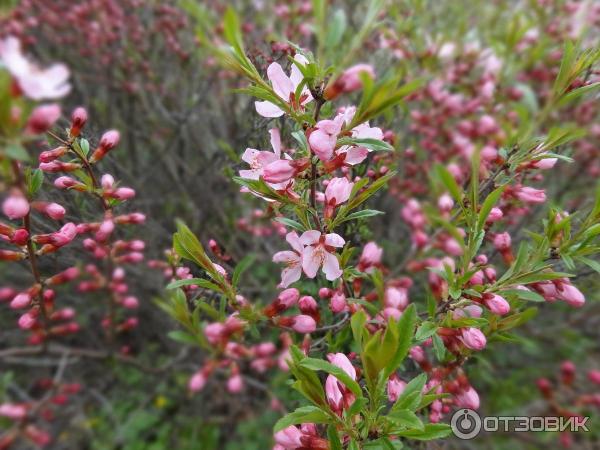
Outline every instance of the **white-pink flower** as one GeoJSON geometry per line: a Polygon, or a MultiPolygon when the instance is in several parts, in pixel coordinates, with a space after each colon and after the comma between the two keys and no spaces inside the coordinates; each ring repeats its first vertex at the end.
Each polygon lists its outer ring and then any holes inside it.
{"type": "Polygon", "coordinates": [[[71,87],[68,82],[69,74],[68,68],[63,64],[54,64],[43,70],[29,60],[22,52],[19,40],[13,36],[9,36],[0,41],[0,65],[4,66],[15,79],[19,87],[28,98],[38,101],[46,99],[56,99],[64,96],[69,93],[71,87]]]}
{"type": "Polygon", "coordinates": [[[279,159],[281,155],[281,140],[279,130],[275,128],[270,130],[269,130],[273,152],[267,151],[262,151],[251,148],[246,149],[242,157],[243,161],[249,164],[250,168],[249,170],[240,170],[239,173],[241,177],[254,180],[258,180],[263,175],[265,166],[279,159]]]}
{"type": "Polygon", "coordinates": [[[348,181],[348,178],[332,178],[329,182],[326,188],[325,193],[325,200],[327,205],[337,206],[345,202],[349,199],[351,193],[355,183],[348,181]]]}
{"type": "MultiPolygon", "coordinates": [[[[267,78],[271,81],[273,89],[276,95],[281,98],[284,102],[296,104],[302,106],[311,101],[312,97],[307,87],[303,88],[299,99],[294,99],[295,91],[304,78],[297,66],[293,64],[291,69],[290,76],[286,75],[280,64],[273,62],[267,69],[267,78]]],[[[280,107],[268,101],[256,101],[255,106],[257,111],[261,116],[271,118],[283,116],[284,112],[280,107]]],[[[308,60],[301,54],[297,54],[294,59],[299,63],[303,65],[307,64],[308,60]]]]}
{"type": "Polygon", "coordinates": [[[323,272],[326,276],[327,280],[332,281],[340,277],[343,273],[339,266],[339,262],[334,252],[335,248],[344,247],[345,241],[342,237],[335,233],[323,234],[316,230],[310,230],[303,233],[300,239],[301,243],[305,246],[302,253],[302,267],[307,277],[314,278],[321,266],[323,272]]]}
{"type": "Polygon", "coordinates": [[[277,252],[273,257],[273,261],[279,263],[284,263],[286,267],[282,270],[280,287],[286,288],[293,283],[300,279],[302,270],[302,255],[304,248],[300,239],[300,238],[296,232],[291,232],[286,235],[286,240],[290,245],[294,251],[290,251],[290,250],[277,252]]]}

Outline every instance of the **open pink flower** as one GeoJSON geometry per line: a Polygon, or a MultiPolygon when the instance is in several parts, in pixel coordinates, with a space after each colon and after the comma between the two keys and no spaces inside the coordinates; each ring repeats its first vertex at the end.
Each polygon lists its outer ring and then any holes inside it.
{"type": "Polygon", "coordinates": [[[344,123],[343,118],[338,115],[334,120],[322,120],[317,123],[315,128],[309,136],[308,140],[311,148],[321,161],[329,161],[333,156],[337,141],[338,136],[342,129],[343,123],[344,123]]]}
{"type": "Polygon", "coordinates": [[[339,261],[333,252],[335,248],[344,247],[345,241],[342,237],[335,233],[323,234],[316,230],[310,230],[303,233],[300,239],[301,243],[305,245],[302,255],[302,267],[307,277],[314,278],[321,266],[324,274],[326,275],[327,280],[332,281],[340,277],[343,273],[339,266],[339,261]]]}
{"type": "Polygon", "coordinates": [[[68,82],[69,74],[68,68],[62,64],[55,64],[45,69],[41,69],[24,56],[21,50],[21,45],[18,39],[13,36],[9,36],[0,41],[0,62],[10,73],[14,78],[22,92],[29,98],[37,101],[45,99],[56,99],[64,96],[69,93],[71,87],[68,82]]]}
{"type": "Polygon", "coordinates": [[[302,270],[302,255],[304,248],[299,236],[296,232],[291,232],[286,235],[286,240],[290,245],[294,251],[290,251],[290,250],[277,252],[273,257],[273,262],[280,263],[284,263],[286,267],[282,271],[279,287],[287,288],[290,285],[300,279],[302,270]]]}
{"type": "MultiPolygon", "coordinates": [[[[303,89],[299,99],[294,98],[296,89],[303,80],[303,75],[295,64],[291,68],[290,77],[285,74],[280,64],[275,62],[270,64],[267,70],[267,78],[271,81],[273,89],[278,97],[280,97],[283,101],[292,105],[292,108],[303,106],[313,99],[307,87],[303,89]]],[[[284,112],[280,107],[268,101],[256,101],[255,106],[257,111],[261,116],[271,118],[283,116],[284,112]]],[[[308,63],[307,59],[301,54],[297,54],[294,59],[299,63],[303,65],[308,63]]]]}
{"type": "Polygon", "coordinates": [[[263,175],[265,167],[269,164],[280,159],[281,155],[281,140],[279,130],[276,128],[269,130],[273,152],[267,151],[262,151],[251,148],[247,148],[242,156],[243,161],[249,164],[250,168],[249,170],[240,170],[239,175],[244,178],[255,180],[257,180],[263,175]]]}

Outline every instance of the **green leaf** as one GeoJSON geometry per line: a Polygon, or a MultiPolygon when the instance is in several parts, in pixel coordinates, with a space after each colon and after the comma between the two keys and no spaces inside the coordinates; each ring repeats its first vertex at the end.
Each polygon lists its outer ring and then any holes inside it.
{"type": "Polygon", "coordinates": [[[33,197],[38,192],[41,187],[43,183],[44,177],[44,171],[38,169],[33,170],[28,178],[28,191],[30,196],[33,197]]]}
{"type": "Polygon", "coordinates": [[[346,216],[340,223],[352,220],[364,218],[384,214],[384,212],[376,210],[366,209],[365,210],[357,211],[346,216]]]}
{"type": "Polygon", "coordinates": [[[352,392],[358,397],[363,397],[362,389],[358,383],[354,380],[341,368],[326,361],[313,358],[305,358],[298,364],[301,366],[313,370],[320,370],[332,375],[335,377],[352,392]]]}
{"type": "Polygon", "coordinates": [[[331,422],[331,417],[326,412],[315,406],[309,406],[311,405],[301,407],[279,419],[275,424],[273,429],[275,433],[293,425],[305,423],[314,423],[325,424],[331,422]]]}
{"type": "Polygon", "coordinates": [[[192,278],[188,279],[183,279],[174,281],[170,283],[166,286],[166,289],[170,290],[179,288],[183,286],[196,285],[213,291],[222,292],[222,289],[217,285],[207,280],[200,278],[192,278]]]}
{"type": "Polygon", "coordinates": [[[446,351],[445,346],[440,336],[436,334],[435,333],[432,337],[434,352],[437,359],[440,362],[444,360],[446,351]]]}
{"type": "Polygon", "coordinates": [[[244,257],[236,266],[234,272],[232,276],[232,284],[234,287],[238,285],[239,279],[244,272],[251,266],[255,259],[255,255],[249,254],[244,257]]]}
{"type": "Polygon", "coordinates": [[[436,172],[438,178],[443,184],[453,198],[457,204],[461,205],[463,197],[462,189],[458,185],[456,181],[452,175],[445,166],[438,164],[434,167],[435,174],[436,172]]]}
{"type": "Polygon", "coordinates": [[[4,152],[7,157],[14,160],[23,161],[29,161],[29,155],[24,147],[20,144],[15,143],[11,143],[6,146],[4,152]]]}
{"type": "Polygon", "coordinates": [[[302,232],[306,231],[305,227],[300,223],[294,220],[284,217],[277,217],[273,219],[274,221],[279,222],[289,227],[298,231],[302,232]]]}
{"type": "Polygon", "coordinates": [[[500,198],[504,190],[504,186],[501,186],[493,191],[487,196],[482,205],[478,217],[478,230],[483,229],[484,224],[492,209],[496,204],[500,198]]]}
{"type": "Polygon", "coordinates": [[[386,417],[392,420],[395,424],[400,426],[404,428],[411,428],[420,430],[424,430],[424,425],[417,415],[413,411],[406,409],[395,409],[386,417]]]}
{"type": "Polygon", "coordinates": [[[329,447],[330,450],[343,450],[343,449],[340,437],[335,426],[336,425],[330,424],[327,429],[327,434],[330,446],[329,447]]]}
{"type": "Polygon", "coordinates": [[[337,140],[337,144],[340,146],[360,146],[375,151],[393,151],[394,149],[390,144],[382,140],[377,139],[373,138],[363,138],[343,137],[337,140]]]}
{"type": "Polygon", "coordinates": [[[338,9],[334,14],[332,19],[329,22],[327,27],[327,34],[325,38],[325,43],[326,47],[332,49],[337,46],[341,41],[347,26],[347,21],[345,11],[342,9],[338,9]]]}
{"type": "Polygon", "coordinates": [[[419,342],[423,341],[436,334],[438,328],[437,324],[432,322],[426,321],[421,324],[418,328],[415,335],[415,340],[419,342]]]}
{"type": "Polygon", "coordinates": [[[384,370],[384,378],[388,378],[395,371],[405,358],[412,344],[413,339],[413,335],[417,320],[416,308],[413,303],[406,308],[397,324],[397,339],[398,345],[391,361],[384,370]]]}
{"type": "Polygon", "coordinates": [[[192,335],[183,331],[179,330],[173,330],[168,333],[168,337],[171,339],[181,343],[188,344],[197,345],[198,343],[197,338],[192,335]]]}
{"type": "Polygon", "coordinates": [[[356,313],[352,315],[351,322],[351,327],[355,343],[357,344],[358,348],[362,350],[363,342],[365,335],[365,326],[367,321],[367,317],[364,311],[361,310],[356,313]]]}
{"type": "Polygon", "coordinates": [[[392,407],[391,411],[407,409],[413,411],[417,408],[421,401],[422,393],[423,388],[427,380],[427,375],[423,373],[409,382],[392,407]]]}
{"type": "Polygon", "coordinates": [[[395,434],[402,437],[406,437],[410,439],[421,440],[430,440],[443,438],[448,436],[451,434],[452,430],[450,426],[446,424],[440,423],[434,424],[426,424],[423,430],[413,430],[401,431],[395,434]]]}

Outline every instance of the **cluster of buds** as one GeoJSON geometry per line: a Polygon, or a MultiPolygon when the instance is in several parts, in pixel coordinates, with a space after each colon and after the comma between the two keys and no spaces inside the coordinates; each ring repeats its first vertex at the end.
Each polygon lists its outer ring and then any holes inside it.
{"type": "Polygon", "coordinates": [[[44,422],[49,423],[54,420],[57,412],[64,408],[71,398],[81,390],[81,386],[77,383],[58,383],[51,379],[40,379],[34,385],[35,390],[42,395],[39,399],[22,402],[8,402],[0,403],[0,417],[9,420],[11,424],[0,437],[0,449],[7,449],[15,445],[33,445],[37,447],[45,447],[52,443],[52,435],[41,426],[44,422]]]}

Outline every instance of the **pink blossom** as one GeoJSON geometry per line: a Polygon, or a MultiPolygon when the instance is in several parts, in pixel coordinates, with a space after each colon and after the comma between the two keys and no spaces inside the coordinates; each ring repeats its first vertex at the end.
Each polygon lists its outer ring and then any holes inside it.
{"type": "Polygon", "coordinates": [[[49,203],[46,207],[44,211],[49,217],[55,220],[59,220],[63,218],[66,212],[64,207],[59,204],[55,203],[49,203]]]}
{"type": "Polygon", "coordinates": [[[22,309],[30,305],[31,301],[31,297],[29,293],[25,292],[17,294],[10,303],[10,307],[13,309],[22,309]]]}
{"type": "Polygon", "coordinates": [[[86,121],[87,123],[88,115],[86,109],[82,107],[78,107],[72,112],[71,119],[71,127],[69,132],[71,136],[75,137],[79,136],[81,130],[85,125],[86,121]]]}
{"type": "Polygon", "coordinates": [[[227,384],[227,390],[231,393],[237,393],[241,392],[244,386],[244,383],[242,378],[240,374],[235,374],[228,379],[227,384]]]}
{"type": "Polygon", "coordinates": [[[408,297],[405,289],[390,286],[385,289],[384,300],[385,306],[393,308],[400,310],[404,310],[408,305],[408,297]]]}
{"type": "Polygon", "coordinates": [[[337,206],[345,202],[349,199],[351,193],[355,183],[350,182],[347,178],[332,178],[327,185],[325,192],[326,205],[332,205],[337,206]]]}
{"type": "Polygon", "coordinates": [[[242,156],[242,160],[250,165],[250,170],[240,170],[239,175],[243,178],[257,180],[264,175],[264,168],[268,165],[280,159],[281,155],[281,141],[279,129],[274,128],[269,131],[271,138],[271,145],[274,152],[265,151],[261,151],[251,148],[247,148],[242,156]]]}
{"type": "Polygon", "coordinates": [[[467,408],[475,410],[479,408],[480,404],[480,400],[478,394],[473,387],[469,387],[468,389],[459,393],[454,395],[454,400],[457,407],[462,408],[467,408]]]}
{"type": "Polygon", "coordinates": [[[342,92],[346,93],[354,91],[362,88],[362,81],[360,77],[361,74],[365,74],[374,80],[375,76],[375,71],[372,65],[368,64],[357,64],[345,70],[341,76],[335,81],[340,83],[342,92]]]}
{"type": "Polygon", "coordinates": [[[500,251],[510,250],[511,246],[511,237],[509,233],[507,232],[502,232],[504,233],[499,233],[495,235],[493,240],[494,244],[495,247],[500,251]]]}
{"type": "Polygon", "coordinates": [[[510,304],[504,298],[499,295],[495,294],[485,294],[484,297],[484,304],[492,313],[500,315],[504,315],[510,312],[510,304]]]}
{"type": "Polygon", "coordinates": [[[278,432],[274,435],[275,442],[286,450],[292,450],[297,449],[302,447],[303,445],[301,441],[303,434],[296,426],[291,425],[284,429],[278,432]]]}
{"type": "Polygon", "coordinates": [[[316,328],[316,323],[314,319],[310,316],[306,315],[298,315],[293,318],[292,328],[297,332],[305,334],[314,332],[316,328]]]}
{"type": "Polygon", "coordinates": [[[13,420],[20,420],[24,418],[27,414],[27,408],[23,405],[11,403],[2,403],[0,406],[0,416],[9,418],[13,420]]]}
{"type": "Polygon", "coordinates": [[[265,182],[272,184],[280,184],[285,183],[292,179],[296,175],[297,171],[293,161],[284,159],[279,159],[270,163],[263,169],[263,178],[265,182]]]}
{"type": "Polygon", "coordinates": [[[348,306],[347,305],[346,296],[340,291],[336,291],[331,298],[330,303],[330,307],[332,312],[337,314],[347,310],[348,306]]]}
{"type": "MultiPolygon", "coordinates": [[[[295,105],[303,106],[313,99],[307,87],[304,88],[299,99],[294,98],[295,91],[304,78],[297,66],[293,63],[289,77],[285,74],[280,64],[272,62],[267,69],[267,76],[271,83],[275,94],[279,97],[286,103],[291,104],[295,110],[295,105]]],[[[261,116],[271,118],[283,116],[284,112],[280,107],[268,101],[256,101],[255,106],[257,111],[261,116]]],[[[309,62],[304,56],[298,53],[294,58],[296,62],[305,65],[309,62]]]]}
{"type": "Polygon", "coordinates": [[[197,372],[189,379],[188,384],[188,388],[190,391],[195,393],[201,391],[205,386],[207,381],[206,376],[202,370],[197,372]]]}
{"type": "Polygon", "coordinates": [[[31,311],[28,312],[20,316],[18,320],[18,326],[22,329],[27,330],[25,329],[30,329],[35,325],[36,321],[36,315],[31,311]]]}
{"type": "Polygon", "coordinates": [[[339,248],[344,246],[345,242],[343,238],[336,233],[322,234],[316,230],[310,230],[303,233],[300,239],[301,243],[305,246],[302,255],[302,267],[307,277],[312,278],[316,276],[318,270],[322,265],[322,270],[328,280],[332,281],[338,278],[342,275],[342,271],[339,266],[339,261],[333,252],[334,248],[339,248]]]}
{"type": "Polygon", "coordinates": [[[544,189],[536,189],[532,187],[523,186],[516,188],[515,195],[520,201],[527,203],[542,203],[546,201],[546,195],[544,189]]]}
{"type": "Polygon", "coordinates": [[[302,271],[302,255],[304,247],[299,237],[296,232],[291,232],[286,235],[286,240],[290,245],[294,251],[290,251],[290,250],[277,252],[273,257],[273,262],[280,263],[284,263],[286,267],[282,270],[280,287],[287,287],[300,279],[302,271]]]}
{"type": "Polygon", "coordinates": [[[311,148],[321,161],[329,161],[333,155],[337,141],[337,137],[341,130],[343,125],[343,121],[340,117],[337,117],[333,120],[322,120],[317,123],[315,128],[309,136],[308,140],[311,148]]]}
{"type": "Polygon", "coordinates": [[[69,93],[71,87],[68,83],[69,71],[65,65],[61,64],[55,64],[46,69],[41,69],[36,65],[29,61],[22,53],[20,43],[17,38],[10,36],[0,41],[0,61],[15,79],[19,87],[28,98],[37,101],[45,99],[54,99],[62,97],[69,93]]]}
{"type": "MultiPolygon", "coordinates": [[[[347,392],[345,387],[341,384],[337,378],[332,375],[328,375],[325,385],[326,396],[329,403],[334,410],[340,412],[348,402],[348,400],[353,399],[353,395],[347,392]]],[[[354,380],[356,380],[356,371],[347,357],[342,353],[338,353],[334,354],[330,354],[327,356],[330,363],[342,369],[354,380]]]]}
{"type": "Polygon", "coordinates": [[[373,66],[366,64],[358,64],[347,69],[330,85],[325,89],[325,97],[329,100],[336,98],[339,94],[352,92],[362,88],[362,83],[361,74],[365,74],[373,80],[375,77],[375,72],[373,66]]]}
{"type": "Polygon", "coordinates": [[[401,395],[405,388],[407,383],[400,379],[394,375],[389,378],[387,385],[387,389],[388,397],[390,402],[396,402],[399,396],[401,395]]]}
{"type": "Polygon", "coordinates": [[[585,298],[583,294],[579,289],[568,282],[564,282],[560,284],[559,292],[560,298],[566,302],[570,305],[575,307],[579,307],[583,306],[585,302],[585,298]]]}
{"type": "Polygon", "coordinates": [[[462,329],[462,333],[460,338],[464,345],[468,348],[472,350],[482,350],[486,345],[486,338],[484,334],[478,329],[473,327],[462,329]]]}
{"type": "Polygon", "coordinates": [[[35,107],[28,119],[26,127],[26,132],[30,134],[42,134],[49,130],[60,117],[61,113],[61,107],[57,104],[46,104],[35,107]]]}
{"type": "Polygon", "coordinates": [[[30,207],[29,203],[23,196],[12,195],[5,199],[2,205],[2,211],[9,219],[13,220],[20,219],[24,217],[29,213],[30,207]]]}
{"type": "Polygon", "coordinates": [[[376,244],[376,243],[372,241],[367,243],[364,247],[357,266],[358,270],[369,273],[373,272],[374,268],[380,266],[383,253],[383,249],[376,244]]]}

